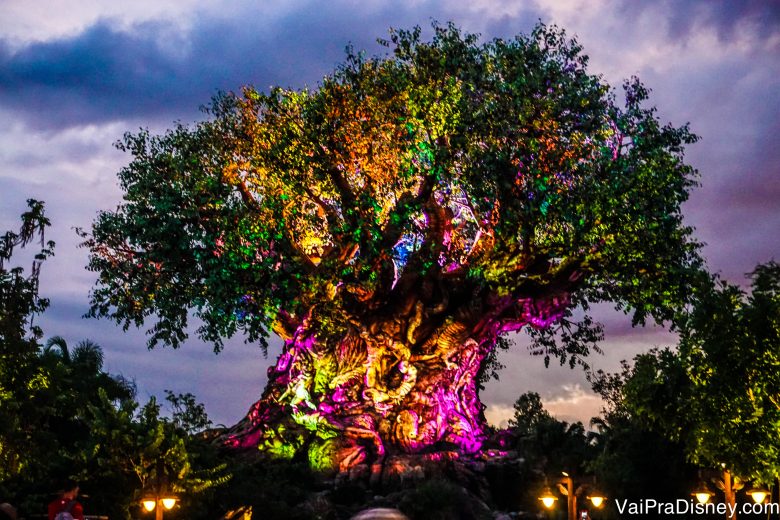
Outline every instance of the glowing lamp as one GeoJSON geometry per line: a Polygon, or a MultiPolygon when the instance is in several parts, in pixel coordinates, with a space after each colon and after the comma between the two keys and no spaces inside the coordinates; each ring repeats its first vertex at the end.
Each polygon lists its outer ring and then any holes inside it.
{"type": "Polygon", "coordinates": [[[769,494],[768,490],[762,489],[751,489],[746,493],[751,496],[755,503],[759,504],[764,502],[764,501],[769,494]]]}
{"type": "Polygon", "coordinates": [[[170,510],[171,509],[175,506],[177,499],[174,497],[166,497],[161,499],[163,506],[166,510],[170,510]]]}
{"type": "Polygon", "coordinates": [[[700,482],[696,490],[692,494],[700,504],[704,504],[708,502],[713,494],[707,487],[704,482],[700,482]]]}
{"type": "Polygon", "coordinates": [[[156,500],[153,498],[144,498],[142,501],[142,505],[144,509],[148,512],[150,512],[155,509],[156,504],[156,500]]]}
{"type": "Polygon", "coordinates": [[[550,509],[554,506],[555,501],[557,501],[557,497],[552,493],[548,485],[544,490],[539,500],[541,501],[545,508],[550,509]]]}
{"type": "Polygon", "coordinates": [[[606,498],[605,497],[600,495],[601,494],[595,494],[595,495],[587,497],[590,500],[594,507],[599,508],[602,506],[606,498]]]}

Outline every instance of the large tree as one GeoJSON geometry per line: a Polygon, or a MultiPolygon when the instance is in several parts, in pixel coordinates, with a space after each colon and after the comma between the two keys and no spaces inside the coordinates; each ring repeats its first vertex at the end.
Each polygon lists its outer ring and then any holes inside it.
{"type": "Polygon", "coordinates": [[[349,50],[346,61],[313,90],[253,90],[215,98],[206,121],[154,136],[145,131],[127,135],[120,145],[133,159],[119,174],[125,201],[114,211],[101,212],[86,240],[99,281],[92,294],[94,316],[110,316],[126,327],[153,319],[149,343],[181,344],[191,309],[202,320],[199,335],[221,349],[221,338],[240,332],[263,345],[271,330],[284,340],[283,354],[269,371],[267,388],[244,420],[231,430],[227,443],[237,447],[256,447],[286,456],[307,452],[313,465],[346,468],[362,461],[379,463],[388,451],[410,452],[449,448],[475,452],[485,438],[486,426],[476,388],[498,340],[506,332],[532,327],[540,353],[576,363],[599,333],[589,318],[573,320],[572,309],[605,300],[633,313],[634,322],[667,320],[687,298],[689,282],[701,266],[696,245],[682,221],[680,206],[694,182],[695,171],[683,162],[683,146],[696,140],[686,127],[662,126],[651,108],[643,107],[648,92],[636,79],[625,83],[623,108],[603,80],[586,72],[587,56],[562,31],[540,25],[528,36],[482,43],[451,25],[435,26],[431,41],[422,41],[420,30],[391,32],[387,56],[368,59],[349,50]]]}

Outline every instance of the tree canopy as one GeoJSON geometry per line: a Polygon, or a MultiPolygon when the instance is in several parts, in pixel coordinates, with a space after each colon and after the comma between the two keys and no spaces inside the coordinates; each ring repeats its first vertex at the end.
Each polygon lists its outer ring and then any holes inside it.
{"type": "Polygon", "coordinates": [[[780,427],[780,264],[769,262],[758,266],[750,275],[752,289],[749,293],[737,286],[719,280],[699,293],[690,312],[682,323],[679,351],[663,350],[638,357],[633,368],[624,372],[622,388],[627,411],[684,445],[691,460],[700,465],[714,467],[723,464],[737,476],[770,484],[780,473],[780,443],[777,438],[780,427]]]}
{"type": "MultiPolygon", "coordinates": [[[[634,322],[669,319],[688,294],[687,288],[701,262],[679,208],[695,181],[695,171],[683,162],[683,148],[697,139],[687,128],[660,124],[653,108],[644,107],[649,92],[636,78],[624,83],[625,108],[617,105],[615,95],[599,77],[588,74],[580,46],[555,27],[537,26],[530,35],[484,43],[450,25],[434,25],[433,39],[423,42],[420,29],[391,31],[387,55],[371,58],[349,50],[345,62],[314,89],[298,91],[276,88],[265,94],[247,86],[241,95],[220,94],[208,108],[208,119],[190,127],[179,125],[162,135],[128,134],[118,146],[133,158],[119,174],[125,201],[115,210],[101,213],[85,243],[91,251],[90,268],[100,274],[92,295],[94,316],[110,316],[127,327],[156,315],[149,342],[179,345],[185,338],[190,308],[202,319],[199,335],[221,349],[222,338],[243,330],[249,340],[264,343],[270,329],[287,339],[304,320],[320,323],[320,337],[360,326],[371,316],[391,314],[408,303],[405,295],[436,279],[449,316],[479,301],[497,332],[529,324],[542,330],[565,314],[570,305],[609,300],[634,313],[634,322]]],[[[563,342],[577,355],[585,353],[577,344],[595,337],[563,318],[563,342]]],[[[565,355],[550,338],[559,329],[550,329],[539,342],[546,353],[565,355]]]]}
{"type": "Polygon", "coordinates": [[[129,133],[118,146],[133,157],[118,174],[125,199],[114,211],[101,212],[85,240],[98,282],[92,293],[91,315],[110,317],[127,327],[150,320],[149,347],[161,342],[176,347],[187,337],[187,322],[192,310],[200,320],[199,336],[221,350],[223,339],[239,332],[264,347],[271,330],[284,340],[283,352],[270,372],[263,396],[224,437],[235,448],[257,447],[282,458],[305,452],[313,468],[344,471],[363,463],[377,479],[388,454],[457,448],[469,454],[478,451],[489,434],[477,390],[498,365],[495,355],[506,333],[530,326],[536,353],[576,365],[602,337],[598,323],[572,309],[605,300],[632,314],[634,323],[671,320],[686,303],[702,268],[697,246],[679,208],[694,185],[696,172],[683,162],[684,147],[697,139],[685,126],[662,125],[647,103],[648,91],[636,78],[623,84],[624,107],[600,77],[589,74],[583,49],[561,30],[540,24],[528,35],[486,42],[453,26],[434,24],[432,39],[424,41],[421,29],[391,31],[386,55],[369,58],[348,48],[346,60],[314,89],[259,92],[251,87],[214,98],[204,121],[188,127],[180,124],[163,134],[129,133]]]}
{"type": "Polygon", "coordinates": [[[48,300],[38,295],[38,279],[43,261],[53,253],[54,243],[45,239],[45,230],[51,224],[45,215],[43,203],[30,198],[27,203],[29,209],[21,215],[21,225],[18,232],[7,231],[0,238],[0,479],[15,474],[24,463],[21,456],[26,452],[34,452],[37,448],[30,440],[28,424],[19,424],[26,417],[35,417],[36,410],[32,397],[47,386],[47,372],[33,362],[38,358],[39,340],[42,334],[41,328],[33,323],[34,316],[44,311],[48,305],[48,300]],[[14,253],[38,240],[40,248],[34,255],[30,273],[25,273],[24,267],[12,265],[14,253]]]}

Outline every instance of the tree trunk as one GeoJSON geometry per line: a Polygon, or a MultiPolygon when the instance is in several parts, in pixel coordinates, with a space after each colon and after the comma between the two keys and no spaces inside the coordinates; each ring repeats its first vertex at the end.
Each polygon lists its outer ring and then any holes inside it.
{"type": "Polygon", "coordinates": [[[373,475],[380,470],[385,456],[394,453],[420,453],[450,450],[471,453],[478,451],[486,437],[487,426],[477,392],[478,376],[483,360],[494,346],[499,333],[526,325],[544,327],[559,318],[568,304],[568,293],[548,291],[544,298],[477,297],[437,298],[438,304],[418,296],[431,292],[422,287],[391,313],[385,308],[351,327],[342,337],[330,339],[321,337],[319,324],[311,317],[302,320],[285,341],[284,349],[277,362],[268,372],[268,383],[261,399],[253,405],[247,417],[221,437],[228,445],[237,448],[255,448],[285,458],[307,454],[311,467],[344,472],[358,464],[370,465],[373,475]]]}
{"type": "MultiPolygon", "coordinates": [[[[285,343],[284,349],[275,366],[269,369],[269,381],[261,400],[254,404],[247,417],[231,430],[228,443],[235,447],[255,447],[289,458],[305,448],[314,467],[345,470],[358,463],[380,464],[387,451],[416,452],[447,448],[473,452],[479,449],[485,436],[485,420],[476,390],[476,378],[481,362],[492,344],[479,343],[470,337],[450,349],[444,337],[431,352],[414,354],[406,343],[388,338],[348,335],[336,344],[318,341],[302,329],[300,334],[285,343]]],[[[454,323],[449,330],[459,330],[454,323]]]]}

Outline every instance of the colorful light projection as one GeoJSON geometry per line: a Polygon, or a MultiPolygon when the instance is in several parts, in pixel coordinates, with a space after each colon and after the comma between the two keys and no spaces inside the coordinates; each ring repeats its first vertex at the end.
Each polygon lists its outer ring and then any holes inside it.
{"type": "MultiPolygon", "coordinates": [[[[318,439],[309,449],[312,466],[345,471],[356,464],[368,461],[380,462],[388,450],[416,453],[440,449],[453,449],[466,453],[478,452],[486,436],[486,427],[477,391],[478,372],[500,328],[498,323],[491,324],[476,341],[467,326],[450,319],[443,328],[423,342],[423,348],[411,348],[409,343],[383,332],[383,326],[375,326],[376,332],[356,336],[348,335],[331,348],[302,326],[286,341],[283,354],[269,371],[269,383],[262,400],[255,404],[246,421],[234,428],[228,441],[234,447],[255,447],[285,457],[292,457],[312,435],[318,439]]],[[[523,319],[504,326],[512,329],[522,325],[547,326],[562,315],[568,302],[565,298],[553,298],[545,306],[526,302],[523,319]]],[[[422,316],[413,314],[406,329],[407,337],[414,337],[417,327],[422,326],[422,316]]],[[[390,321],[386,326],[390,331],[394,325],[390,321]]]]}
{"type": "Polygon", "coordinates": [[[199,334],[221,348],[221,338],[243,331],[250,341],[264,342],[271,330],[284,340],[283,352],[269,372],[268,386],[246,418],[224,435],[229,446],[259,449],[286,458],[305,451],[314,467],[345,470],[362,463],[378,467],[388,453],[476,452],[485,440],[486,426],[477,389],[501,335],[527,327],[538,332],[539,353],[575,363],[599,336],[587,320],[574,321],[568,309],[578,303],[609,300],[637,310],[638,322],[685,297],[683,274],[698,258],[679,217],[692,171],[681,162],[681,144],[693,139],[685,130],[663,127],[639,105],[645,95],[639,83],[626,85],[629,107],[619,110],[598,78],[587,75],[579,47],[556,29],[540,26],[529,36],[483,44],[452,26],[436,28],[432,42],[422,42],[415,31],[396,33],[391,57],[369,60],[354,54],[313,92],[282,90],[216,98],[209,119],[190,130],[180,126],[162,136],[129,135],[123,145],[135,158],[120,174],[126,201],[116,212],[101,213],[86,244],[92,252],[90,267],[101,275],[93,296],[93,312],[129,324],[157,315],[150,342],[181,343],[191,307],[203,321],[199,334]]]}

